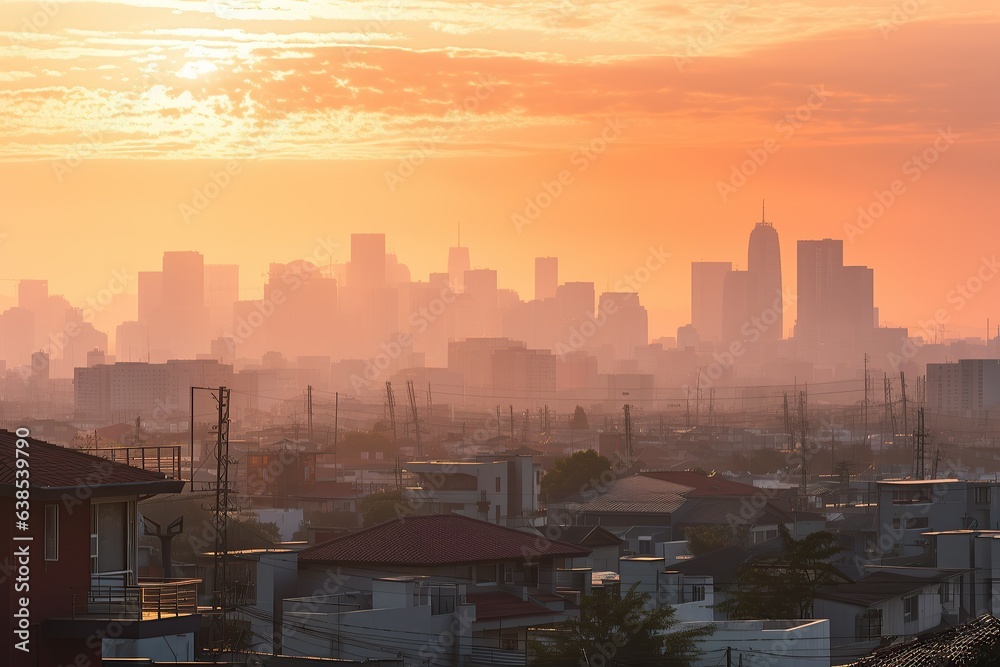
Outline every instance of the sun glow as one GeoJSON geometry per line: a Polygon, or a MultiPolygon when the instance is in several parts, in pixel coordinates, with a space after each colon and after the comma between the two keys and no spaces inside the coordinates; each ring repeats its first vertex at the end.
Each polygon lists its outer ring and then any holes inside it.
{"type": "Polygon", "coordinates": [[[178,76],[189,79],[196,79],[201,75],[216,71],[218,69],[211,61],[205,60],[194,60],[186,63],[177,73],[178,76]]]}

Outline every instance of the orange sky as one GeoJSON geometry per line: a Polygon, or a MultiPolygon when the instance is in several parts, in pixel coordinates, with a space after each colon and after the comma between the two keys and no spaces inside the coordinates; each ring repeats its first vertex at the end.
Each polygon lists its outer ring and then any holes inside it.
{"type": "MultiPolygon", "coordinates": [[[[873,266],[883,323],[916,326],[944,307],[952,334],[983,334],[987,317],[1000,324],[1000,280],[988,280],[961,302],[951,292],[1000,251],[997,232],[1000,98],[1000,13],[994,0],[875,2],[852,6],[830,0],[771,2],[526,1],[519,2],[252,0],[145,0],[92,2],[55,0],[0,3],[0,278],[48,277],[51,290],[79,303],[109,284],[115,270],[156,269],[164,249],[197,249],[212,263],[239,262],[247,298],[257,295],[267,263],[311,256],[320,237],[339,244],[346,261],[351,231],[380,231],[417,280],[442,269],[459,222],[474,265],[499,268],[502,285],[532,297],[532,256],[558,255],[561,279],[615,283],[645,262],[652,246],[671,253],[670,261],[639,290],[651,316],[651,335],[670,335],[688,319],[690,260],[730,260],[745,268],[746,243],[763,199],[781,238],[786,287],[794,288],[796,238],[844,238],[847,262],[873,266]],[[891,191],[896,180],[896,199],[867,229],[851,228],[859,207],[878,207],[876,192],[891,191]],[[561,192],[527,225],[525,199],[545,199],[562,174],[561,192]],[[720,189],[752,155],[738,186],[720,189]]],[[[128,298],[105,315],[134,307],[128,298]]]]}

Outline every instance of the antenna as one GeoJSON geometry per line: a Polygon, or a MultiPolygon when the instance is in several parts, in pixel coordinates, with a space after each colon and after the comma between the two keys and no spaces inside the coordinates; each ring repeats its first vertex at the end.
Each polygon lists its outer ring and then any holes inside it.
{"type": "Polygon", "coordinates": [[[761,223],[765,223],[765,208],[764,203],[765,205],[765,201],[766,200],[762,199],[762,214],[761,223]]]}

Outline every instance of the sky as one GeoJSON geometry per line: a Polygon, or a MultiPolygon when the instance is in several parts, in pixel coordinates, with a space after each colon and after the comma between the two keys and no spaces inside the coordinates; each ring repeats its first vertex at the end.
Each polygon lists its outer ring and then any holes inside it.
{"type": "MultiPolygon", "coordinates": [[[[245,298],[259,296],[268,262],[318,257],[347,261],[352,232],[386,232],[388,246],[419,280],[444,269],[459,226],[474,267],[498,268],[501,284],[531,299],[534,256],[559,256],[561,281],[594,280],[599,291],[632,280],[650,312],[651,336],[671,335],[690,318],[690,261],[729,261],[745,269],[748,234],[763,215],[780,233],[785,289],[794,293],[796,239],[843,238],[846,263],[872,266],[882,324],[918,328],[934,319],[948,335],[984,335],[988,321],[1000,326],[1000,234],[997,230],[1000,114],[1000,8],[994,0],[845,2],[830,0],[703,2],[530,0],[525,2],[250,0],[135,0],[10,2],[0,4],[0,293],[12,294],[18,278],[49,278],[50,290],[80,304],[119,284],[114,276],[159,268],[163,250],[198,249],[209,263],[240,263],[245,298]]],[[[134,280],[102,316],[128,317],[135,304],[134,280]]]]}

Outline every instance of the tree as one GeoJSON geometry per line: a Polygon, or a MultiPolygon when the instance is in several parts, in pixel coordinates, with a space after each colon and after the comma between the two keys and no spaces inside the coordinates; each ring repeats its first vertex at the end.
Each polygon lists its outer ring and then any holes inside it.
{"type": "Polygon", "coordinates": [[[570,428],[583,430],[589,428],[588,418],[584,410],[581,406],[577,405],[570,422],[570,428]]]}
{"type": "Polygon", "coordinates": [[[384,490],[372,494],[366,497],[359,502],[358,508],[363,518],[363,526],[368,527],[380,524],[397,518],[401,515],[400,510],[403,506],[402,492],[398,490],[384,490]]]}
{"type": "Polygon", "coordinates": [[[802,619],[811,617],[813,601],[818,589],[822,586],[834,583],[841,577],[827,561],[841,551],[834,536],[827,532],[815,532],[799,540],[792,538],[787,528],[782,524],[779,529],[782,546],[782,555],[761,559],[738,568],[734,590],[730,590],[728,598],[718,607],[734,619],[802,619]]]}
{"type": "Polygon", "coordinates": [[[613,479],[610,460],[593,450],[588,449],[557,460],[552,469],[541,479],[541,494],[550,502],[572,495],[581,493],[589,486],[595,488],[602,484],[602,479],[607,482],[613,479]]]}
{"type": "Polygon", "coordinates": [[[745,546],[748,542],[748,531],[745,527],[729,526],[721,525],[705,525],[691,526],[684,529],[684,534],[688,544],[688,549],[692,555],[699,556],[723,548],[733,546],[745,546]]]}
{"type": "Polygon", "coordinates": [[[545,642],[536,640],[530,642],[531,664],[541,667],[566,667],[584,664],[609,666],[639,665],[684,667],[699,656],[695,641],[712,633],[711,626],[691,630],[668,632],[678,623],[673,606],[662,606],[651,610],[647,608],[650,595],[636,591],[637,583],[622,597],[605,591],[581,598],[580,616],[569,620],[545,642]]]}

